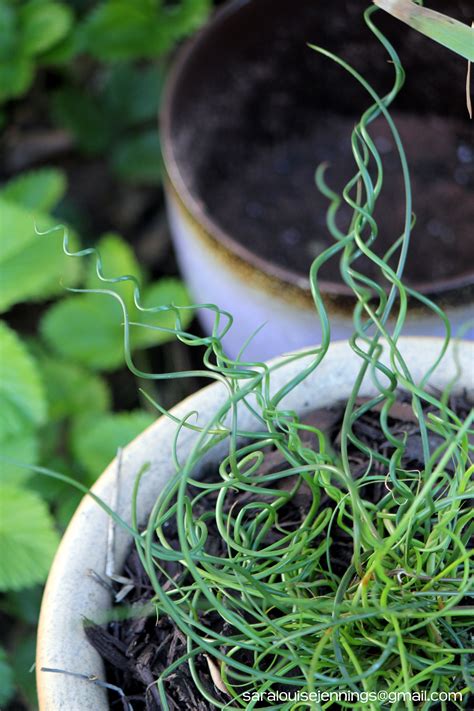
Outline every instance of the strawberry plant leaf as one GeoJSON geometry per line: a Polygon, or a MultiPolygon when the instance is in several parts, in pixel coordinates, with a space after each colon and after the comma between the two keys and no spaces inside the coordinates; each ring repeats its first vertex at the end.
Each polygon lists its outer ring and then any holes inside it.
{"type": "MultiPolygon", "coordinates": [[[[35,225],[43,232],[57,226],[57,222],[45,213],[27,209],[0,196],[0,213],[3,217],[0,221],[0,279],[2,286],[0,293],[0,312],[21,301],[45,299],[63,291],[61,280],[68,286],[78,282],[81,267],[80,260],[67,257],[62,249],[63,230],[56,230],[48,234],[38,235],[35,231],[35,225]]],[[[79,242],[73,232],[70,236],[70,247],[76,249],[79,242]]]]}
{"type": "Polygon", "coordinates": [[[3,647],[0,647],[0,703],[2,706],[7,704],[12,697],[14,692],[13,671],[8,661],[7,655],[3,647]]]}
{"type": "Polygon", "coordinates": [[[70,9],[65,3],[53,2],[45,2],[41,0],[31,0],[22,5],[18,10],[19,26],[21,37],[21,45],[22,53],[27,56],[33,56],[49,49],[66,36],[73,24],[73,15],[70,9]]]}
{"type": "Polygon", "coordinates": [[[50,422],[56,422],[69,416],[77,415],[85,411],[92,412],[104,412],[109,408],[111,400],[110,391],[106,382],[99,376],[74,363],[47,356],[39,360],[39,367],[44,384],[48,402],[48,416],[50,422]]]}
{"type": "MultiPolygon", "coordinates": [[[[24,464],[33,465],[38,462],[38,436],[32,431],[25,430],[16,434],[10,435],[0,440],[0,450],[2,457],[16,459],[24,464]]],[[[8,462],[0,458],[0,481],[4,484],[13,484],[17,485],[22,484],[31,477],[31,472],[10,462],[8,462]]]]}
{"type": "Polygon", "coordinates": [[[105,415],[99,419],[95,417],[85,416],[76,420],[72,429],[72,448],[76,457],[88,473],[92,482],[97,478],[116,455],[119,447],[124,447],[137,436],[156,419],[153,415],[139,411],[105,415]]]}
{"type": "Polygon", "coordinates": [[[96,370],[111,370],[123,364],[123,315],[119,305],[111,296],[88,294],[68,297],[53,305],[42,318],[40,325],[41,333],[50,347],[61,357],[73,360],[96,370]]]}
{"type": "MultiPolygon", "coordinates": [[[[108,233],[99,240],[97,247],[101,258],[103,273],[106,278],[113,278],[128,275],[135,276],[140,282],[142,278],[141,270],[132,248],[122,237],[113,233],[108,233]]],[[[134,300],[133,295],[133,284],[129,282],[122,282],[111,284],[100,280],[96,272],[96,259],[91,257],[86,275],[86,287],[90,289],[111,289],[120,294],[129,308],[133,307],[134,300]]]]}
{"type": "Polygon", "coordinates": [[[103,110],[96,99],[82,91],[73,87],[64,87],[53,94],[51,100],[51,108],[53,119],[60,125],[72,133],[80,148],[87,154],[94,155],[102,152],[108,147],[113,136],[111,132],[115,122],[111,122],[108,115],[103,110]]]}
{"type": "Polygon", "coordinates": [[[1,484],[0,489],[0,549],[2,553],[0,560],[0,591],[17,590],[45,581],[51,562],[59,541],[58,535],[54,527],[54,523],[45,503],[34,493],[17,487],[1,484]]]}
{"type": "Polygon", "coordinates": [[[0,434],[2,439],[28,431],[44,422],[46,417],[46,401],[43,387],[36,363],[15,332],[8,326],[0,320],[0,390],[2,405],[0,409],[0,434]]]}
{"type": "MultiPolygon", "coordinates": [[[[187,289],[183,282],[176,278],[163,278],[145,289],[142,301],[142,305],[147,308],[163,305],[188,306],[192,303],[187,289]]],[[[174,339],[174,335],[164,332],[147,328],[134,327],[132,333],[132,345],[137,348],[142,348],[167,342],[174,339]]],[[[158,327],[175,329],[176,317],[173,310],[155,313],[140,312],[135,319],[140,323],[158,327]]],[[[185,330],[193,318],[193,310],[187,309],[180,312],[181,325],[185,330]]]]}
{"type": "Polygon", "coordinates": [[[10,180],[0,188],[0,197],[12,202],[17,203],[26,208],[48,212],[54,208],[64,195],[67,187],[65,174],[61,171],[53,168],[44,168],[26,172],[10,180]]]}
{"type": "Polygon", "coordinates": [[[159,136],[156,130],[144,132],[136,136],[121,141],[114,150],[112,154],[112,165],[117,175],[122,179],[134,184],[157,185],[161,183],[163,166],[159,136]]]}

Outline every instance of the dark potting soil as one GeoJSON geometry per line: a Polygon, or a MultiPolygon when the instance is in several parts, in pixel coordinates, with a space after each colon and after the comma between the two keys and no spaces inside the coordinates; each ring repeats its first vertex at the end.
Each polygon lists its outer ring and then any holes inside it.
{"type": "MultiPolygon", "coordinates": [[[[135,711],[160,711],[161,707],[155,681],[164,670],[186,652],[186,638],[170,617],[161,615],[159,621],[152,612],[149,617],[122,618],[102,626],[86,620],[85,628],[88,639],[105,661],[107,682],[121,689],[135,711]]],[[[423,459],[420,432],[410,404],[405,394],[401,393],[392,409],[389,424],[395,437],[407,436],[405,454],[402,464],[407,469],[419,469],[423,467],[423,459]]],[[[187,664],[183,663],[166,679],[165,686],[170,711],[211,711],[214,707],[203,698],[194,683],[187,664]]],[[[132,588],[117,609],[141,609],[153,596],[153,588],[134,547],[130,551],[121,575],[128,580],[132,588]]],[[[385,456],[389,456],[392,449],[380,429],[379,412],[369,411],[356,421],[353,431],[357,438],[385,456]]],[[[336,447],[340,435],[343,410],[342,405],[331,409],[315,410],[305,417],[305,422],[321,429],[336,447]]],[[[342,577],[351,561],[353,546],[352,538],[343,530],[334,527],[330,551],[333,572],[342,577]]],[[[308,508],[309,497],[303,485],[281,513],[280,523],[284,524],[287,531],[300,526],[308,508]]],[[[196,667],[201,680],[211,693],[226,702],[228,698],[214,686],[207,661],[204,655],[196,657],[196,667]]],[[[278,451],[268,451],[258,474],[278,472],[286,462],[278,451]]],[[[367,471],[368,459],[351,445],[349,453],[352,473],[356,480],[367,471]]],[[[224,545],[216,527],[209,523],[207,549],[217,556],[224,552],[224,545]]],[[[463,396],[451,397],[450,407],[462,418],[466,417],[473,405],[463,396]]],[[[376,502],[387,493],[383,482],[364,487],[363,498],[376,502]]],[[[203,615],[202,621],[224,635],[229,632],[221,618],[211,612],[203,615]]],[[[226,499],[226,506],[247,504],[253,495],[240,493],[226,499]]],[[[216,495],[215,491],[199,503],[198,514],[214,509],[216,495]]],[[[172,519],[168,522],[168,541],[179,546],[176,521],[172,519]]],[[[176,564],[161,561],[170,576],[177,572],[176,564]]],[[[439,436],[430,434],[430,448],[433,452],[440,443],[439,436]]],[[[301,436],[307,446],[313,446],[314,436],[304,431],[301,436]]],[[[372,473],[381,475],[385,472],[384,464],[372,464],[372,473]]],[[[215,466],[206,472],[205,479],[218,480],[217,472],[215,466]]],[[[110,702],[119,707],[121,703],[115,692],[111,692],[110,702]]],[[[320,506],[332,506],[332,501],[323,496],[320,506]]],[[[288,487],[293,484],[287,479],[282,481],[281,486],[288,487]]],[[[281,534],[269,533],[275,541],[281,534]]],[[[126,700],[122,698],[123,708],[129,709],[126,700]]],[[[433,408],[427,406],[425,413],[433,408]]]]}
{"type": "MultiPolygon", "coordinates": [[[[325,177],[331,188],[339,193],[355,172],[350,147],[350,139],[355,119],[332,113],[314,113],[314,128],[307,136],[290,136],[284,141],[266,145],[219,142],[212,145],[208,159],[214,170],[205,173],[215,178],[204,187],[207,210],[227,232],[254,253],[303,276],[307,276],[311,261],[333,242],[326,227],[325,217],[329,202],[316,187],[314,177],[316,167],[325,160],[330,164],[325,177]]],[[[407,150],[412,182],[413,207],[416,217],[407,264],[407,281],[414,284],[456,276],[474,265],[474,241],[471,234],[474,221],[474,152],[471,139],[463,123],[454,119],[393,112],[393,116],[407,150]]],[[[370,133],[382,157],[384,173],[384,186],[374,214],[379,230],[374,250],[382,256],[403,231],[405,215],[404,187],[399,158],[391,132],[384,119],[379,118],[372,125],[370,133]]],[[[331,281],[339,280],[338,258],[334,258],[322,269],[321,278],[331,281]]],[[[352,216],[349,207],[345,206],[338,219],[338,227],[345,232],[352,216]]],[[[372,277],[378,269],[367,260],[360,259],[355,266],[372,277]]]]}
{"type": "MultiPolygon", "coordinates": [[[[369,95],[341,67],[307,47],[309,42],[321,46],[345,59],[383,95],[391,89],[394,75],[386,51],[364,24],[362,14],[369,4],[366,0],[346,0],[342,3],[299,0],[296,12],[294,0],[260,0],[243,4],[239,12],[223,21],[210,39],[198,47],[186,65],[172,107],[172,143],[180,171],[204,212],[235,240],[256,255],[307,279],[312,259],[333,241],[324,222],[328,202],[315,187],[314,174],[319,163],[328,162],[327,182],[339,192],[356,170],[349,143],[352,129],[370,103],[369,95]]],[[[391,109],[405,145],[413,184],[413,207],[416,217],[405,275],[408,284],[421,285],[428,292],[433,281],[474,272],[474,198],[474,154],[471,123],[466,108],[465,65],[458,57],[380,11],[372,17],[393,44],[406,71],[406,82],[391,109]]],[[[383,159],[385,181],[375,214],[380,229],[374,250],[382,255],[403,231],[405,203],[399,163],[391,134],[384,120],[379,118],[368,129],[383,159]]],[[[448,13],[466,24],[472,20],[472,0],[451,0],[448,13]]],[[[337,256],[319,272],[321,280],[340,281],[337,256]]],[[[446,13],[446,0],[432,0],[429,7],[446,13]]],[[[374,267],[361,261],[354,266],[372,275],[374,267]]],[[[340,215],[340,227],[346,227],[348,213],[340,215]]]]}

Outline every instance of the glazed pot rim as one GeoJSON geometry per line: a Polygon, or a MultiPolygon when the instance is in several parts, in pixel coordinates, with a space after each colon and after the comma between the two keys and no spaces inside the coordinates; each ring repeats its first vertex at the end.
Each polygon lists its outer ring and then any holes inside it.
{"type": "MultiPolygon", "coordinates": [[[[163,161],[168,179],[191,217],[203,228],[207,236],[216,242],[229,253],[238,258],[255,270],[263,273],[271,278],[300,290],[307,295],[312,293],[309,278],[293,270],[274,263],[270,259],[260,256],[245,246],[219,223],[205,208],[203,202],[186,179],[186,171],[181,169],[182,161],[178,159],[172,130],[175,98],[179,93],[181,81],[193,59],[196,51],[212,41],[214,34],[227,19],[258,0],[231,0],[229,4],[217,10],[206,25],[193,37],[186,42],[178,53],[168,75],[164,90],[159,119],[163,161]]],[[[436,296],[474,286],[474,269],[457,275],[410,284],[410,288],[427,296],[436,296]]],[[[335,297],[352,298],[354,293],[346,284],[336,281],[321,279],[319,285],[322,293],[335,297]]]]}
{"type": "MultiPolygon", "coordinates": [[[[91,568],[97,573],[106,559],[108,544],[108,516],[89,496],[85,496],[66,531],[52,567],[42,604],[37,647],[37,680],[41,711],[55,711],[59,708],[78,711],[88,708],[105,711],[109,708],[104,689],[71,676],[43,673],[41,667],[53,667],[96,675],[102,673],[102,663],[96,650],[86,642],[82,624],[83,616],[90,618],[111,607],[110,594],[88,574],[91,568]]],[[[124,475],[121,481],[122,497],[116,509],[127,522],[130,514],[130,493],[142,463],[150,460],[150,470],[142,480],[138,500],[140,518],[146,522],[151,505],[140,511],[147,496],[155,499],[164,484],[175,472],[171,451],[176,424],[167,418],[160,417],[123,450],[124,475]],[[163,474],[163,461],[170,471],[163,474]]],[[[318,402],[328,404],[344,398],[354,382],[354,374],[360,366],[360,360],[346,341],[332,343],[330,353],[317,377],[312,375],[304,390],[298,389],[290,395],[290,407],[296,404],[301,413],[318,406],[318,402]]],[[[432,353],[441,350],[443,339],[435,337],[403,337],[399,341],[400,349],[416,381],[421,378],[436,356],[432,353]]],[[[451,345],[433,379],[439,388],[451,382],[459,368],[462,372],[460,386],[470,390],[474,387],[470,366],[474,357],[474,343],[460,342],[457,360],[453,356],[455,344],[451,345]]],[[[171,410],[180,419],[191,410],[198,411],[205,419],[227,396],[225,388],[218,382],[198,390],[171,410]]],[[[94,485],[93,491],[110,505],[117,485],[117,461],[113,460],[94,485]]],[[[295,364],[288,361],[274,371],[274,387],[280,387],[292,373],[295,364]]],[[[129,550],[130,538],[122,529],[117,529],[118,538],[116,549],[129,550]]],[[[187,455],[193,445],[195,433],[185,431],[183,435],[183,457],[187,455]]],[[[369,393],[373,385],[370,381],[362,388],[369,393]]],[[[284,355],[268,363],[282,362],[284,355]]],[[[247,410],[243,408],[244,418],[248,417],[247,410]]]]}

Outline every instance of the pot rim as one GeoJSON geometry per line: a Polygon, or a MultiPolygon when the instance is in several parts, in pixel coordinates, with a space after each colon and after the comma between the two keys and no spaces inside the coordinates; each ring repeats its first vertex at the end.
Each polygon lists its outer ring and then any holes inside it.
{"type": "MultiPolygon", "coordinates": [[[[76,711],[93,708],[97,711],[105,711],[109,708],[105,690],[75,677],[41,672],[42,667],[54,667],[81,673],[99,675],[103,674],[103,664],[98,654],[86,640],[81,622],[110,608],[110,594],[88,574],[91,568],[97,572],[105,564],[108,545],[109,517],[89,496],[85,496],[68,527],[53,562],[42,602],[38,634],[36,669],[40,711],[56,711],[60,708],[76,711]]],[[[161,417],[124,449],[122,477],[117,487],[117,459],[111,463],[93,486],[92,491],[112,506],[115,492],[119,489],[118,512],[126,520],[130,520],[130,492],[141,464],[149,460],[151,469],[141,482],[138,503],[141,521],[146,521],[153,502],[163,485],[174,473],[174,465],[170,457],[173,438],[177,426],[169,418],[161,417]]],[[[291,393],[287,404],[302,413],[322,404],[327,406],[346,397],[354,381],[354,375],[360,367],[360,360],[345,340],[330,345],[331,351],[304,387],[291,393]]],[[[471,373],[471,365],[474,359],[474,344],[463,340],[458,346],[457,361],[453,357],[453,343],[435,373],[432,379],[440,389],[456,375],[458,362],[462,373],[460,387],[474,391],[474,379],[471,373]]],[[[432,337],[406,337],[399,340],[400,350],[408,361],[415,381],[421,377],[434,359],[433,354],[441,349],[443,339],[432,337]]],[[[198,411],[204,421],[227,396],[225,389],[218,381],[194,393],[171,410],[180,419],[193,410],[198,411]]],[[[295,364],[287,362],[272,373],[273,387],[278,389],[292,374],[295,364]]],[[[118,528],[115,549],[124,558],[130,546],[130,538],[118,528]]],[[[187,456],[197,434],[186,431],[180,444],[183,456],[187,456]]],[[[243,426],[247,425],[248,410],[242,408],[243,426]]],[[[372,390],[367,380],[362,391],[368,393],[372,390]]],[[[274,364],[284,362],[284,356],[269,362],[274,364]]]]}
{"type": "MultiPolygon", "coordinates": [[[[208,23],[193,37],[186,42],[178,53],[168,75],[163,94],[163,100],[159,116],[159,121],[163,160],[167,176],[185,208],[210,239],[216,242],[229,253],[245,262],[252,268],[284,284],[289,284],[307,295],[311,293],[310,283],[307,277],[277,264],[253,252],[241,243],[226,230],[206,210],[202,202],[187,181],[175,148],[172,131],[175,98],[179,95],[181,81],[189,66],[193,61],[195,52],[213,40],[214,35],[225,22],[245,7],[259,0],[232,0],[229,4],[215,12],[208,23]]],[[[474,268],[455,276],[412,284],[411,288],[425,295],[435,296],[474,286],[474,268]]],[[[321,279],[319,283],[322,292],[335,297],[352,297],[352,290],[345,284],[339,282],[321,279]]]]}

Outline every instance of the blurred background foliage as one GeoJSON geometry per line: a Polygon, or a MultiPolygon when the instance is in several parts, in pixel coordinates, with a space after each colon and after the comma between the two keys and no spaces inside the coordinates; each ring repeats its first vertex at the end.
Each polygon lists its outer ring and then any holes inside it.
{"type": "MultiPolygon", "coordinates": [[[[120,448],[146,427],[157,416],[138,392],[140,384],[123,366],[121,314],[117,301],[100,295],[69,293],[65,287],[97,287],[94,263],[65,257],[61,248],[63,229],[50,231],[59,224],[66,226],[73,247],[98,245],[106,275],[134,274],[141,283],[144,305],[189,304],[188,293],[179,278],[169,241],[161,191],[162,169],[157,119],[163,82],[176,45],[200,27],[212,9],[212,0],[0,0],[0,283],[0,450],[9,459],[56,469],[90,486],[120,448]]],[[[0,618],[3,635],[0,650],[0,706],[11,711],[37,708],[34,678],[35,633],[42,590],[58,541],[81,496],[61,482],[43,477],[4,459],[0,461],[0,618]]],[[[155,331],[145,330],[133,335],[134,356],[139,367],[166,370],[188,368],[188,352],[155,331]]],[[[194,389],[194,383],[162,384],[153,394],[167,407],[194,389]]],[[[115,286],[134,315],[133,295],[129,284],[115,286]]],[[[166,316],[154,315],[149,322],[167,326],[166,316]]]]}

